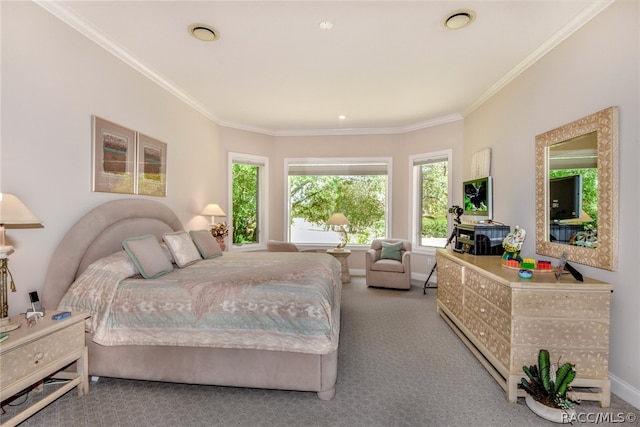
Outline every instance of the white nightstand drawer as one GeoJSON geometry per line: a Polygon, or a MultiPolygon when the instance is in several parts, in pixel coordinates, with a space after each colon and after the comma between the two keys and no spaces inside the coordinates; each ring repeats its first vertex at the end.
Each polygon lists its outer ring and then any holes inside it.
{"type": "Polygon", "coordinates": [[[2,354],[2,363],[0,367],[0,382],[4,388],[40,370],[46,369],[47,365],[56,363],[76,351],[81,351],[84,347],[84,323],[80,322],[36,340],[14,348],[7,352],[2,354]]]}

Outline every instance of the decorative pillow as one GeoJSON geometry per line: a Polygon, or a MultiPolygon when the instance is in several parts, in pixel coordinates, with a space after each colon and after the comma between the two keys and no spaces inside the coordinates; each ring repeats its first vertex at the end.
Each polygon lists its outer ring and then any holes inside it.
{"type": "Polygon", "coordinates": [[[193,230],[189,232],[189,236],[190,235],[200,254],[204,259],[208,259],[218,257],[223,255],[222,251],[218,243],[209,230],[202,230],[193,230]]]}
{"type": "Polygon", "coordinates": [[[153,279],[172,271],[173,267],[160,245],[160,243],[154,235],[149,234],[141,236],[125,239],[122,244],[123,247],[131,259],[142,276],[147,279],[153,279]]]}
{"type": "Polygon", "coordinates": [[[382,242],[381,259],[390,259],[394,260],[401,261],[402,257],[401,254],[401,250],[403,246],[403,242],[392,243],[386,242],[382,242]]]}
{"type": "Polygon", "coordinates": [[[186,231],[178,231],[180,232],[167,233],[163,234],[163,238],[169,249],[177,266],[181,268],[185,267],[201,259],[199,251],[186,231]]]}

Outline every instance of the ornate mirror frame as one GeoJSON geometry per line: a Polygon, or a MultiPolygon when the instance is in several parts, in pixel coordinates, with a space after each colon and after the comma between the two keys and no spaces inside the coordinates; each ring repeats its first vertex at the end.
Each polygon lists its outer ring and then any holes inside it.
{"type": "Polygon", "coordinates": [[[610,107],[552,130],[536,136],[536,254],[559,258],[566,252],[571,262],[609,270],[617,270],[618,265],[618,107],[610,107]],[[598,202],[598,247],[592,248],[550,242],[549,186],[549,150],[551,146],[595,131],[597,132],[598,202]]]}

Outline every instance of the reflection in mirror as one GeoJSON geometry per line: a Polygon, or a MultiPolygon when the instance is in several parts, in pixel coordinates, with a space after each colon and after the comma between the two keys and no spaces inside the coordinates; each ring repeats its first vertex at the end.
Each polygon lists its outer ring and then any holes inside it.
{"type": "Polygon", "coordinates": [[[553,145],[549,147],[549,198],[550,228],[549,233],[550,241],[561,244],[577,245],[592,248],[597,247],[598,214],[597,209],[598,200],[597,161],[597,132],[594,131],[553,145]]]}
{"type": "Polygon", "coordinates": [[[617,177],[617,107],[611,107],[540,135],[536,136],[536,253],[559,258],[566,251],[571,261],[595,267],[613,270],[617,269],[617,210],[618,204],[617,177]]]}

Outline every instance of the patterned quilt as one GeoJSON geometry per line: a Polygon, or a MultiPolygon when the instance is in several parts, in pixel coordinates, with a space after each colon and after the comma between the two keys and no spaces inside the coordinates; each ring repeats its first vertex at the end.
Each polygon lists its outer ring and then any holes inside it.
{"type": "Polygon", "coordinates": [[[94,262],[71,286],[59,305],[59,310],[74,310],[90,312],[92,316],[87,322],[87,332],[93,333],[93,340],[100,345],[150,345],[195,346],[274,350],[318,354],[327,354],[337,350],[340,324],[341,281],[339,263],[330,255],[314,253],[226,253],[221,257],[199,261],[185,268],[176,268],[170,273],[155,279],[142,279],[126,253],[122,251],[94,262]]]}

